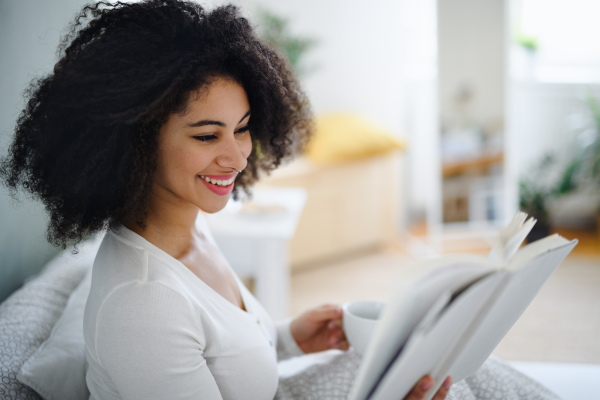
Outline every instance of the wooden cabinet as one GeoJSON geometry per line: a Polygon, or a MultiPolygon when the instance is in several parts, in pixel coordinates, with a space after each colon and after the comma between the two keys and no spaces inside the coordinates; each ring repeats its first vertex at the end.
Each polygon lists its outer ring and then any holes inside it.
{"type": "Polygon", "coordinates": [[[384,155],[347,163],[328,166],[320,166],[302,158],[273,172],[271,176],[263,180],[260,185],[279,187],[301,187],[307,191],[307,199],[303,212],[298,223],[295,235],[290,244],[290,256],[292,269],[302,268],[321,261],[381,246],[397,237],[399,228],[402,224],[403,197],[401,193],[403,156],[401,152],[392,152],[384,155]]]}

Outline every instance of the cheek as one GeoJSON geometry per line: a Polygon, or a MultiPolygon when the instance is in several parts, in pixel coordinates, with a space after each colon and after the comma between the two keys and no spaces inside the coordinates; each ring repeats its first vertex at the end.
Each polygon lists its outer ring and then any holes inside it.
{"type": "Polygon", "coordinates": [[[197,149],[196,151],[192,151],[188,148],[189,149],[184,149],[178,154],[176,163],[178,163],[180,172],[186,172],[194,175],[203,172],[211,163],[214,158],[212,153],[209,151],[200,151],[197,149]]]}
{"type": "Polygon", "coordinates": [[[159,166],[161,171],[160,175],[169,182],[179,182],[197,174],[201,172],[210,162],[210,155],[205,152],[191,151],[190,147],[172,147],[165,150],[161,155],[162,156],[159,160],[159,166]]]}
{"type": "Polygon", "coordinates": [[[250,156],[252,149],[252,140],[250,135],[247,135],[246,137],[240,146],[240,149],[244,157],[247,158],[250,156]]]}
{"type": "Polygon", "coordinates": [[[162,147],[160,147],[158,153],[156,164],[156,169],[154,175],[154,179],[155,183],[163,184],[168,182],[171,169],[172,169],[171,160],[169,156],[167,151],[162,147]]]}

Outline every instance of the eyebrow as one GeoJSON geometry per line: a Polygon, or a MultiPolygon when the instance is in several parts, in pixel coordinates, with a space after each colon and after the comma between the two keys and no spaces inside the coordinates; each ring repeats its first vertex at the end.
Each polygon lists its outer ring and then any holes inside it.
{"type": "MultiPolygon", "coordinates": [[[[210,120],[202,120],[192,123],[188,124],[189,127],[198,127],[210,125],[214,125],[222,127],[226,127],[226,124],[220,121],[210,120]]],[[[238,124],[248,117],[251,113],[251,112],[252,111],[248,110],[245,115],[241,118],[238,124]]]]}

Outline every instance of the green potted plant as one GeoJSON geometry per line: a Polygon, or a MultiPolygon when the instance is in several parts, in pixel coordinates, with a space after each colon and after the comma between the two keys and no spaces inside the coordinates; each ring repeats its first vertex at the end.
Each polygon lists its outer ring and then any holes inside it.
{"type": "MultiPolygon", "coordinates": [[[[522,178],[520,182],[520,208],[538,220],[536,226],[528,238],[530,242],[548,235],[550,230],[549,209],[550,203],[570,193],[577,192],[584,192],[591,195],[600,193],[600,107],[596,98],[589,96],[588,105],[593,117],[593,127],[587,127],[582,133],[585,137],[575,149],[570,159],[558,174],[554,174],[557,164],[555,155],[546,155],[527,178],[522,178]],[[559,177],[555,181],[551,180],[553,176],[559,177]]],[[[600,237],[600,204],[598,204],[596,219],[600,237]]]]}
{"type": "Polygon", "coordinates": [[[539,41],[537,36],[529,35],[525,34],[522,30],[518,30],[515,36],[515,42],[520,46],[527,51],[532,52],[532,53],[538,50],[539,46],[539,41]]]}
{"type": "MultiPolygon", "coordinates": [[[[600,107],[596,98],[590,95],[587,100],[592,119],[592,126],[585,126],[579,137],[570,161],[563,173],[559,184],[556,188],[556,195],[562,195],[571,192],[581,192],[596,198],[600,193],[600,107]]],[[[600,230],[600,202],[596,208],[598,227],[600,230]]]]}
{"type": "Polygon", "coordinates": [[[291,34],[289,28],[289,20],[263,8],[259,8],[257,14],[259,25],[259,31],[261,35],[267,42],[280,50],[287,58],[298,76],[302,77],[313,70],[302,63],[307,52],[316,46],[317,42],[314,38],[298,36],[291,34]]]}
{"type": "MultiPolygon", "coordinates": [[[[593,117],[595,134],[592,139],[583,150],[582,155],[582,168],[584,175],[584,179],[594,186],[596,190],[600,189],[600,106],[596,98],[590,96],[588,99],[588,103],[593,117]]],[[[600,212],[600,204],[597,211],[600,212]]]]}
{"type": "MultiPolygon", "coordinates": [[[[579,183],[580,187],[590,190],[597,194],[600,193],[600,106],[596,97],[590,96],[588,99],[588,103],[592,116],[594,127],[585,132],[589,135],[584,142],[574,160],[580,164],[579,168],[580,172],[579,183]]],[[[598,204],[596,210],[596,217],[598,237],[600,238],[600,204],[598,204]]]]}
{"type": "Polygon", "coordinates": [[[527,237],[529,243],[547,236],[550,232],[549,204],[553,196],[553,190],[552,183],[548,181],[545,172],[555,164],[555,157],[548,153],[532,170],[530,174],[526,177],[521,178],[519,185],[519,201],[521,210],[538,221],[527,237]]]}

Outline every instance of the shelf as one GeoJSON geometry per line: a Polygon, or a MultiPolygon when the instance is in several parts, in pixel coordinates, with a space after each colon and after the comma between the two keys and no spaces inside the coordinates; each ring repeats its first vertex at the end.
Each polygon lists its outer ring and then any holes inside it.
{"type": "Polygon", "coordinates": [[[448,163],[444,163],[442,167],[442,174],[443,178],[448,178],[465,174],[465,173],[476,169],[480,170],[485,169],[497,164],[501,164],[504,160],[502,151],[501,152],[470,159],[448,163]]]}

